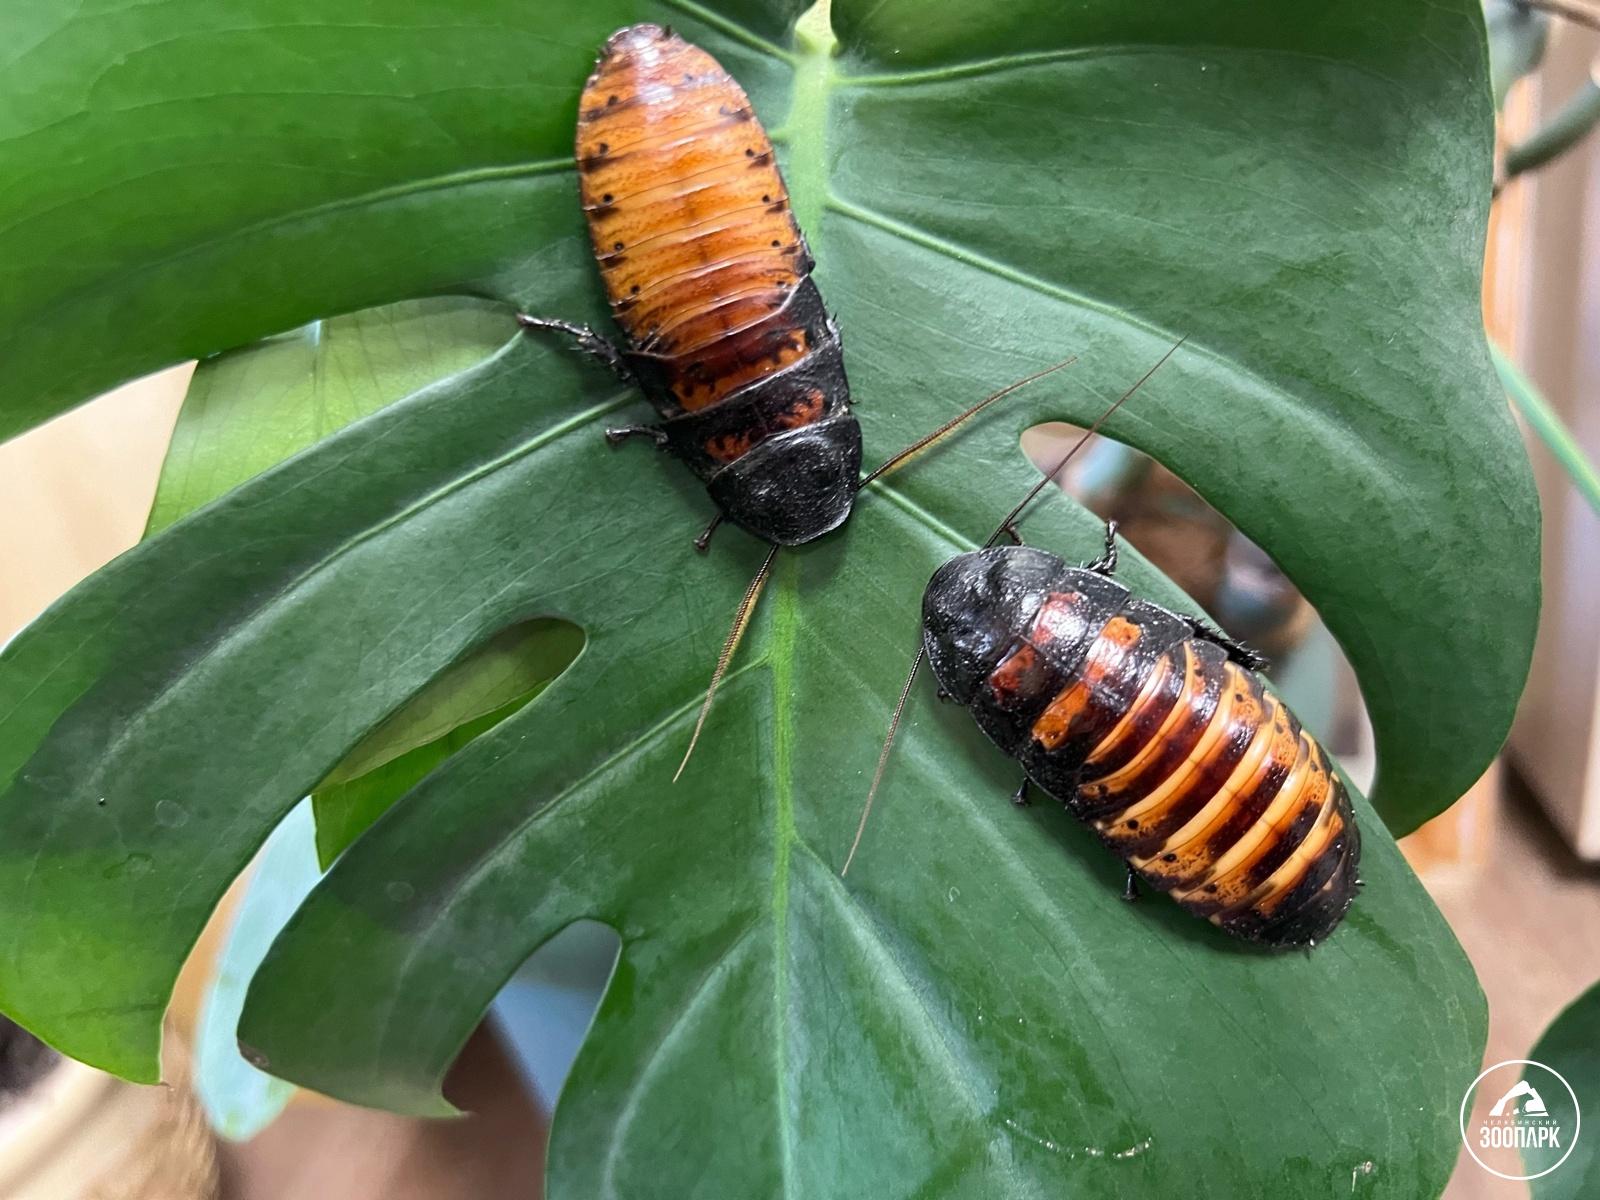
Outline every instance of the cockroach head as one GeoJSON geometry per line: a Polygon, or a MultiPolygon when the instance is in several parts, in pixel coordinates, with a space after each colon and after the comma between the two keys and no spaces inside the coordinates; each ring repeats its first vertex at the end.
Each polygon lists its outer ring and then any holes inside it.
{"type": "Polygon", "coordinates": [[[786,546],[807,543],[840,526],[850,515],[857,488],[862,452],[859,426],[852,417],[842,415],[782,433],[760,443],[718,472],[706,485],[713,501],[730,520],[769,542],[786,546]]]}
{"type": "Polygon", "coordinates": [[[987,547],[949,560],[934,573],[923,597],[923,635],[930,664],[943,689],[958,703],[967,704],[1061,574],[1064,563],[1054,555],[1030,547],[987,547]]]}

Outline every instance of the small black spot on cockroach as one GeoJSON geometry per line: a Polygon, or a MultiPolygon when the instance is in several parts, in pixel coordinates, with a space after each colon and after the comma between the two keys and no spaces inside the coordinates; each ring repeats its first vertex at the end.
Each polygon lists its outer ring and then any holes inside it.
{"type": "Polygon", "coordinates": [[[1162,855],[1162,861],[1170,863],[1177,861],[1177,854],[1173,852],[1169,852],[1162,855]]]}
{"type": "Polygon", "coordinates": [[[607,154],[609,150],[609,145],[605,142],[600,142],[596,149],[596,153],[603,156],[607,154]]]}
{"type": "Polygon", "coordinates": [[[635,294],[639,293],[641,289],[640,285],[636,283],[630,287],[630,293],[635,294]]]}
{"type": "Polygon", "coordinates": [[[607,97],[607,106],[614,106],[619,103],[619,96],[614,94],[607,97]]]}
{"type": "Polygon", "coordinates": [[[1214,882],[1205,885],[1203,889],[1205,892],[1215,894],[1218,890],[1218,884],[1214,882]]]}
{"type": "Polygon", "coordinates": [[[614,195],[611,193],[605,193],[602,197],[602,203],[609,204],[614,200],[614,195]]]}
{"type": "Polygon", "coordinates": [[[779,239],[773,239],[770,244],[774,248],[778,247],[782,244],[779,239]]]}
{"type": "Polygon", "coordinates": [[[770,194],[763,194],[762,199],[762,203],[771,203],[771,198],[770,194]]]}
{"type": "Polygon", "coordinates": [[[613,251],[620,251],[624,249],[624,243],[620,240],[613,243],[613,251]]]}
{"type": "Polygon", "coordinates": [[[1130,818],[1126,822],[1127,829],[1136,830],[1139,828],[1139,820],[1130,818]]]}
{"type": "Polygon", "coordinates": [[[747,158],[754,158],[757,152],[752,148],[747,147],[744,153],[747,158]]]}

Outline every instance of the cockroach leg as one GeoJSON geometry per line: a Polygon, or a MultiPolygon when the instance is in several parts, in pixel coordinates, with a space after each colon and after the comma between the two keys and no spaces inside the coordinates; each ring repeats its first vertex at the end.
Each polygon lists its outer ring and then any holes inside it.
{"type": "Polygon", "coordinates": [[[1106,526],[1103,556],[1083,565],[1083,569],[1108,577],[1114,575],[1118,562],[1118,550],[1116,538],[1118,523],[1114,520],[1108,520],[1106,526]]]}
{"type": "Polygon", "coordinates": [[[623,383],[637,386],[637,380],[627,365],[620,350],[607,339],[588,327],[556,318],[542,318],[519,313],[516,319],[525,330],[546,330],[560,333],[572,338],[575,349],[601,362],[623,383]]]}
{"type": "Polygon", "coordinates": [[[711,538],[724,519],[723,514],[718,513],[711,520],[701,533],[695,537],[693,544],[696,550],[701,553],[707,553],[711,538]]]}
{"type": "Polygon", "coordinates": [[[610,445],[617,446],[632,437],[649,437],[658,448],[664,448],[669,440],[667,432],[657,427],[645,425],[631,425],[627,426],[609,428],[605,430],[605,438],[610,445]]]}
{"type": "Polygon", "coordinates": [[[1008,521],[1000,527],[999,533],[1003,535],[1009,539],[1013,545],[1020,546],[1024,544],[1023,539],[1017,527],[1014,523],[1008,521]]]}
{"type": "Polygon", "coordinates": [[[1131,903],[1137,901],[1140,895],[1136,873],[1131,865],[1126,865],[1126,875],[1125,886],[1121,896],[1123,900],[1131,903]]]}
{"type": "Polygon", "coordinates": [[[1214,643],[1226,650],[1230,660],[1251,671],[1265,671],[1270,665],[1270,661],[1263,655],[1251,647],[1232,638],[1213,625],[1202,619],[1186,615],[1182,618],[1197,638],[1214,643]]]}
{"type": "Polygon", "coordinates": [[[1025,776],[1012,795],[1011,799],[1013,804],[1019,807],[1027,807],[1031,805],[1030,788],[1030,780],[1025,776]]]}

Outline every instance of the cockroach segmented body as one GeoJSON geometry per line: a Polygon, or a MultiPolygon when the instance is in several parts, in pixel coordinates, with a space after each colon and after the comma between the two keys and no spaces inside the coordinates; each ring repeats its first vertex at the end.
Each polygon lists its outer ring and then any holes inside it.
{"type": "Polygon", "coordinates": [[[1132,596],[1103,566],[1075,567],[1035,547],[993,546],[949,560],[933,576],[922,601],[924,649],[940,685],[952,700],[966,706],[988,738],[1020,763],[1029,781],[1065,805],[1147,884],[1233,935],[1276,946],[1313,944],[1329,935],[1356,895],[1360,840],[1348,795],[1319,745],[1257,675],[1254,655],[1196,621],[1132,596]]]}
{"type": "Polygon", "coordinates": [[[614,442],[635,434],[651,437],[699,475],[720,513],[773,545],[797,545],[820,537],[848,519],[857,490],[862,454],[860,427],[852,414],[838,331],[811,276],[813,260],[792,212],[770,141],[741,87],[709,54],[658,25],[623,28],[608,40],[580,99],[576,147],[582,203],[610,307],[627,345],[616,349],[591,331],[557,321],[524,317],[525,325],[564,330],[642,389],[663,423],[610,431],[614,442]]]}
{"type": "Polygon", "coordinates": [[[933,575],[923,595],[921,645],[902,689],[841,876],[848,873],[862,839],[912,687],[925,657],[937,678],[940,699],[966,706],[988,738],[1022,765],[1025,778],[1011,799],[1026,805],[1030,785],[1037,786],[1090,826],[1128,868],[1126,899],[1137,898],[1136,878],[1233,935],[1270,946],[1313,946],[1339,924],[1359,888],[1360,839],[1348,794],[1319,745],[1257,675],[1266,662],[1207,623],[1135,597],[1113,577],[1118,559],[1114,523],[1107,525],[1104,555],[1077,568],[1046,551],[1022,546],[1016,521],[1109,417],[1184,345],[1181,339],[1106,411],[1002,520],[981,549],[948,560],[933,575]],[[996,545],[1005,534],[1017,545],[996,545]]]}

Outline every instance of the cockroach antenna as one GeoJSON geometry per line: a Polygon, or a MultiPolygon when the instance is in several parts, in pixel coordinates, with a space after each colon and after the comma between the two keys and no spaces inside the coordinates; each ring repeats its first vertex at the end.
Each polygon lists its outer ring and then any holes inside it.
{"type": "Polygon", "coordinates": [[[1017,521],[1032,502],[1060,473],[1091,438],[1096,435],[1105,422],[1166,363],[1187,340],[1186,333],[1166,351],[1160,359],[1098,417],[1095,421],[1077,440],[1066,453],[1030,490],[999,524],[984,543],[985,547],[992,546],[1006,531],[1014,531],[1017,521]]]}
{"type": "MultiPolygon", "coordinates": [[[[1061,472],[1113,414],[1160,369],[1187,340],[1186,334],[1167,350],[1164,355],[1094,421],[1055,464],[1027,493],[996,527],[983,546],[992,546],[1006,531],[1014,531],[1016,523],[1030,504],[1061,472]]],[[[892,716],[852,843],[840,872],[841,879],[846,876],[860,846],[914,682],[926,655],[926,649],[921,640],[892,716]]],[[[946,431],[939,430],[927,440],[931,442],[946,431]]],[[[874,476],[883,472],[883,467],[874,476]]]]}
{"type": "Polygon", "coordinates": [[[713,675],[699,712],[688,747],[673,777],[673,783],[677,782],[688,763],[698,741],[714,701],[719,686],[753,613],[756,604],[767,580],[780,546],[774,544],[744,594],[716,664],[713,675]]]}
{"type": "MultiPolygon", "coordinates": [[[[1076,362],[1075,354],[1002,388],[964,411],[893,456],[860,480],[856,486],[857,491],[901,466],[945,437],[998,401],[1023,387],[1076,362]]],[[[680,777],[688,762],[711,710],[717,689],[748,624],[772,566],[779,546],[775,544],[763,565],[745,593],[718,661],[695,726],[688,749],[673,778],[674,783],[680,777]]],[[[702,537],[708,536],[721,520],[720,513],[702,537]]]]}
{"type": "Polygon", "coordinates": [[[1016,381],[995,392],[897,453],[862,478],[857,485],[858,492],[877,479],[897,469],[956,430],[968,420],[978,415],[994,403],[1031,383],[1056,372],[1076,362],[1077,356],[1073,355],[1016,381]]]}

